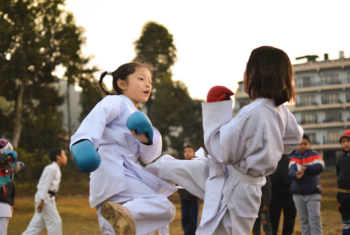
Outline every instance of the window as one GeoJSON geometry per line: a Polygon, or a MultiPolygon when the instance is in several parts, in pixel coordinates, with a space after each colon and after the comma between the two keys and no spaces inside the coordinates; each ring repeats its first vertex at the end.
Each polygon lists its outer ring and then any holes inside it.
{"type": "Polygon", "coordinates": [[[341,120],[341,113],[339,112],[326,112],[326,118],[325,122],[340,122],[341,120]]]}
{"type": "Polygon", "coordinates": [[[310,140],[310,144],[319,144],[316,140],[316,134],[314,133],[308,133],[310,134],[306,134],[308,135],[310,140]]]}
{"type": "Polygon", "coordinates": [[[322,97],[322,103],[325,104],[330,104],[339,103],[340,101],[339,97],[339,93],[325,93],[322,97]]]}
{"type": "Polygon", "coordinates": [[[339,81],[338,74],[329,74],[325,76],[325,80],[326,84],[337,84],[341,83],[339,81]]]}
{"type": "Polygon", "coordinates": [[[309,106],[317,104],[315,102],[315,96],[313,95],[304,95],[306,96],[302,96],[301,95],[300,100],[299,106],[309,106]]]}
{"type": "Polygon", "coordinates": [[[303,77],[303,87],[308,87],[312,86],[312,78],[310,77],[303,77]]]}
{"type": "Polygon", "coordinates": [[[302,114],[302,123],[300,124],[312,124],[317,123],[317,117],[315,113],[304,113],[306,114],[302,114]]]}
{"type": "Polygon", "coordinates": [[[330,144],[339,144],[339,139],[340,133],[338,132],[328,132],[327,135],[328,139],[327,143],[330,144]]]}

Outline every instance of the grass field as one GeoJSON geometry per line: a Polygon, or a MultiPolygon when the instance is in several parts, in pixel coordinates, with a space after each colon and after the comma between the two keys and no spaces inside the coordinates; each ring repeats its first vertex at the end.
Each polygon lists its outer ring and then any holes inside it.
{"type": "MultiPolygon", "coordinates": [[[[58,194],[57,207],[63,222],[63,235],[78,235],[82,234],[86,235],[95,234],[101,234],[99,228],[97,220],[97,215],[95,209],[90,209],[87,192],[87,185],[75,185],[64,186],[64,181],[58,194]],[[69,196],[63,196],[62,191],[67,192],[71,192],[69,196]]],[[[323,188],[321,210],[322,214],[322,219],[323,231],[325,235],[336,235],[341,234],[341,229],[342,227],[340,215],[337,208],[336,195],[337,191],[336,174],[331,172],[326,172],[321,175],[322,184],[323,188]]],[[[28,186],[23,187],[17,183],[19,189],[18,191],[13,216],[10,220],[8,231],[8,235],[16,235],[20,234],[25,230],[31,219],[34,213],[34,207],[33,196],[19,196],[22,190],[28,186]]],[[[181,226],[181,207],[179,198],[177,192],[169,198],[174,204],[177,211],[175,219],[170,225],[170,231],[171,235],[178,235],[183,234],[181,226]]],[[[301,233],[300,225],[297,217],[293,235],[300,235],[301,233]]],[[[46,229],[40,234],[47,234],[46,229]]]]}

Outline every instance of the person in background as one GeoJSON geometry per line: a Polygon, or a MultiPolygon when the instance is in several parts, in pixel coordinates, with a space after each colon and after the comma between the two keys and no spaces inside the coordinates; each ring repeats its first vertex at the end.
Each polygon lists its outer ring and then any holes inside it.
{"type": "Polygon", "coordinates": [[[253,228],[253,234],[256,235],[260,235],[261,227],[261,222],[263,225],[263,230],[265,234],[266,235],[272,235],[272,232],[270,220],[270,214],[269,210],[271,199],[271,180],[269,176],[266,176],[266,183],[262,188],[262,194],[261,205],[259,211],[258,217],[255,222],[253,228]]]}
{"type": "Polygon", "coordinates": [[[281,210],[283,210],[283,226],[282,235],[292,235],[294,228],[296,214],[296,210],[294,202],[292,193],[290,192],[291,180],[288,174],[288,169],[290,160],[292,155],[294,155],[294,152],[289,155],[284,154],[278,164],[276,171],[270,176],[271,180],[272,193],[271,197],[270,212],[270,218],[272,229],[272,234],[277,235],[280,219],[281,214],[281,210]]]}
{"type": "Polygon", "coordinates": [[[303,235],[312,235],[318,235],[322,234],[321,214],[320,213],[321,195],[322,187],[321,189],[320,175],[324,168],[324,162],[319,154],[311,149],[309,137],[304,134],[302,140],[290,162],[289,167],[289,176],[292,178],[291,191],[296,208],[298,212],[299,220],[303,235]]]}
{"type": "Polygon", "coordinates": [[[342,232],[343,235],[350,234],[350,130],[346,130],[340,137],[340,143],[343,149],[343,153],[336,157],[336,173],[338,177],[337,181],[338,187],[337,199],[339,211],[341,215],[343,227],[342,232]]]}
{"type": "Polygon", "coordinates": [[[25,168],[23,162],[16,162],[12,164],[10,163],[17,160],[17,153],[13,149],[12,145],[5,139],[0,139],[0,235],[6,235],[9,221],[12,216],[12,206],[14,205],[15,189],[14,179],[14,175],[25,168]]]}
{"type": "Polygon", "coordinates": [[[55,195],[59,189],[59,185],[61,178],[61,174],[60,167],[64,166],[67,162],[67,158],[65,154],[65,151],[57,148],[50,150],[49,154],[52,164],[45,167],[37,186],[37,192],[35,195],[35,213],[26,230],[21,235],[39,235],[44,228],[47,227],[48,234],[53,235],[62,235],[62,222],[59,214],[57,210],[56,205],[55,195]]]}
{"type": "MultiPolygon", "coordinates": [[[[199,205],[199,198],[193,195],[186,190],[184,189],[179,189],[178,192],[180,196],[181,202],[181,216],[182,226],[184,231],[184,235],[194,235],[197,228],[198,221],[199,205]]],[[[195,157],[195,149],[192,145],[187,145],[184,149],[184,157],[186,160],[190,160],[195,157]]]]}

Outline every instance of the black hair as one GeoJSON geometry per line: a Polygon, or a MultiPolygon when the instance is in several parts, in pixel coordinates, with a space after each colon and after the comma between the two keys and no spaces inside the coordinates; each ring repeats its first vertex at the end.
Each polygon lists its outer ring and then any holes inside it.
{"type": "MultiPolygon", "coordinates": [[[[121,80],[127,81],[129,75],[133,74],[136,70],[137,67],[142,67],[148,69],[152,77],[153,68],[150,64],[138,62],[130,62],[132,63],[127,63],[122,65],[115,70],[112,74],[113,78],[112,85],[113,83],[113,88],[117,95],[118,95],[122,94],[122,90],[118,87],[117,83],[118,79],[123,79],[121,80]]],[[[107,72],[103,72],[100,77],[99,84],[102,91],[107,95],[111,95],[113,94],[109,92],[104,88],[103,83],[103,79],[107,74],[107,72]]]]}
{"type": "Polygon", "coordinates": [[[184,151],[186,148],[192,148],[194,152],[196,151],[195,147],[191,145],[187,145],[184,147],[184,151]]]}
{"type": "Polygon", "coordinates": [[[56,158],[57,155],[61,156],[62,152],[62,149],[58,148],[53,148],[55,149],[51,149],[49,153],[49,157],[51,160],[52,161],[56,162],[57,159],[56,158]]]}
{"type": "Polygon", "coordinates": [[[310,144],[310,139],[308,135],[304,134],[303,135],[303,139],[307,140],[310,144]]]}
{"type": "Polygon", "coordinates": [[[289,57],[283,50],[269,46],[263,46],[253,50],[248,61],[245,74],[246,78],[246,83],[248,94],[251,99],[262,98],[275,99],[275,105],[278,106],[288,101],[294,100],[295,96],[293,82],[293,72],[291,63],[289,57]]]}

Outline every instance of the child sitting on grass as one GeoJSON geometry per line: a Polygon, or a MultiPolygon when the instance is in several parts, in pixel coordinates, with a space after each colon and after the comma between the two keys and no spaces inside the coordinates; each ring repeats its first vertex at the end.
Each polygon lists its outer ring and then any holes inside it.
{"type": "Polygon", "coordinates": [[[350,130],[346,130],[340,137],[340,143],[344,152],[336,158],[336,173],[338,177],[337,184],[338,182],[338,189],[337,198],[339,210],[342,218],[343,230],[342,234],[350,234],[350,130]]]}

